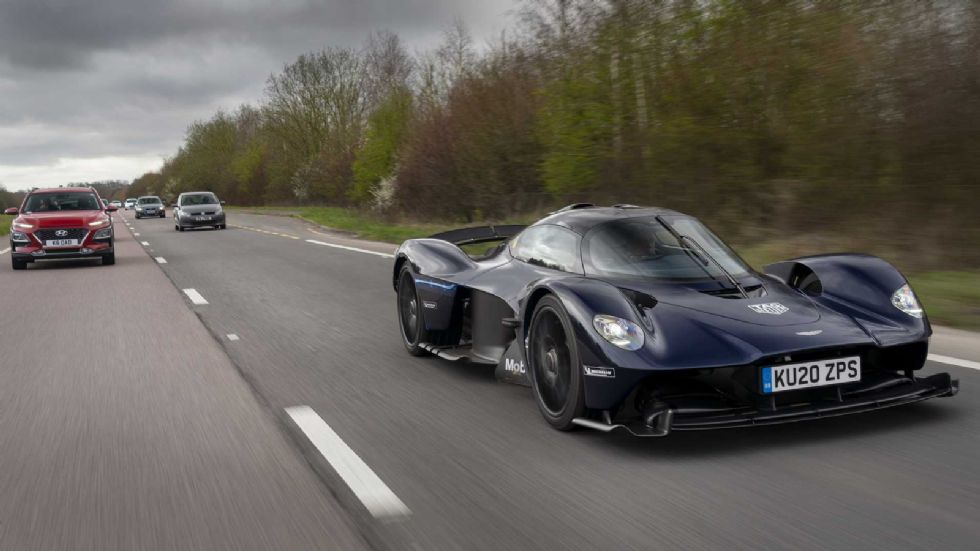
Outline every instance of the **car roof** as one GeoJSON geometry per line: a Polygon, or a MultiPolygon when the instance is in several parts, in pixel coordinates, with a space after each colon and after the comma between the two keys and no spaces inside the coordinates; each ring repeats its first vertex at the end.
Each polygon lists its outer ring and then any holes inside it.
{"type": "Polygon", "coordinates": [[[145,196],[140,196],[139,199],[152,198],[159,199],[159,196],[153,195],[147,195],[145,196]]]}
{"type": "Polygon", "coordinates": [[[48,193],[78,192],[95,192],[94,188],[84,187],[68,187],[64,188],[41,188],[35,189],[30,191],[29,194],[48,193]]]}
{"type": "Polygon", "coordinates": [[[664,215],[685,215],[680,212],[658,207],[642,207],[631,205],[617,205],[606,207],[587,204],[573,204],[554,212],[532,225],[550,224],[564,227],[583,235],[595,226],[610,221],[664,215]]]}
{"type": "Polygon", "coordinates": [[[190,192],[184,192],[179,195],[182,196],[187,195],[204,194],[209,194],[214,195],[214,192],[210,191],[194,191],[190,192]]]}

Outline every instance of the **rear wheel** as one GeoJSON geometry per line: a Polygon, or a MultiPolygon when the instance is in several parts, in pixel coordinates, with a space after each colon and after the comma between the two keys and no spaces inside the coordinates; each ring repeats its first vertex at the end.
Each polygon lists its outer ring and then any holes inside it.
{"type": "Polygon", "coordinates": [[[416,356],[424,356],[428,352],[419,346],[426,341],[427,333],[424,328],[424,322],[422,318],[421,303],[410,268],[406,264],[400,272],[397,295],[398,318],[404,345],[409,353],[416,356]]]}
{"type": "Polygon", "coordinates": [[[582,379],[582,369],[573,330],[566,311],[559,300],[552,296],[546,296],[539,301],[532,316],[528,338],[528,359],[532,385],[540,411],[548,423],[558,430],[570,430],[576,427],[571,420],[584,415],[585,411],[584,386],[582,379]]]}
{"type": "Polygon", "coordinates": [[[13,270],[25,270],[27,266],[27,262],[16,258],[12,258],[11,261],[13,270]]]}

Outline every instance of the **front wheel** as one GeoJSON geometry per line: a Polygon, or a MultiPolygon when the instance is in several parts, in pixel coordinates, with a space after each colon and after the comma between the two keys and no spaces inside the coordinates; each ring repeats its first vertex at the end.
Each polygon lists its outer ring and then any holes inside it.
{"type": "Polygon", "coordinates": [[[101,264],[104,266],[115,265],[115,259],[114,252],[102,256],[101,260],[101,264]]]}
{"type": "Polygon", "coordinates": [[[13,270],[25,270],[27,266],[27,262],[23,260],[12,258],[11,261],[13,270]]]}
{"type": "Polygon", "coordinates": [[[398,282],[397,297],[398,317],[403,343],[410,354],[416,356],[425,356],[428,352],[420,346],[425,342],[427,332],[424,327],[424,322],[422,318],[421,303],[410,268],[406,265],[401,270],[398,282]]]}
{"type": "Polygon", "coordinates": [[[545,420],[556,429],[566,431],[574,428],[573,419],[584,416],[585,410],[584,385],[582,378],[582,369],[574,333],[566,311],[559,299],[547,295],[537,303],[532,316],[528,337],[528,356],[530,377],[538,406],[545,420]]]}

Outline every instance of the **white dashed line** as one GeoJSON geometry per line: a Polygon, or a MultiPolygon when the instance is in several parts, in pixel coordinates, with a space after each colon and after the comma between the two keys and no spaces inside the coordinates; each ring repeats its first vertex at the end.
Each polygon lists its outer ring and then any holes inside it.
{"type": "Polygon", "coordinates": [[[134,233],[132,234],[136,237],[138,237],[142,234],[138,233],[134,233]]]}
{"type": "Polygon", "coordinates": [[[227,337],[229,341],[239,341],[240,339],[238,335],[236,334],[228,334],[227,337]]]}
{"type": "Polygon", "coordinates": [[[0,250],[0,255],[2,255],[8,253],[10,250],[10,248],[6,248],[2,250],[0,250]]]}
{"type": "Polygon", "coordinates": [[[149,246],[149,243],[146,241],[141,241],[141,245],[145,246],[149,246]]]}
{"type": "Polygon", "coordinates": [[[165,258],[163,257],[155,257],[156,262],[159,264],[167,264],[167,262],[165,258]]]}
{"type": "Polygon", "coordinates": [[[284,409],[287,413],[374,517],[390,519],[412,514],[408,508],[376,474],[326,423],[314,410],[307,406],[297,406],[284,409]]]}
{"type": "Polygon", "coordinates": [[[313,244],[335,248],[368,254],[374,255],[386,258],[394,258],[394,255],[375,251],[352,247],[324,242],[315,240],[307,239],[306,242],[313,244]]]}
{"type": "Polygon", "coordinates": [[[980,362],[976,362],[957,358],[934,354],[929,354],[926,358],[930,361],[971,369],[980,370],[980,362]]]}
{"type": "Polygon", "coordinates": [[[193,304],[198,305],[205,305],[209,304],[199,292],[192,288],[190,289],[183,289],[183,291],[193,304]]]}

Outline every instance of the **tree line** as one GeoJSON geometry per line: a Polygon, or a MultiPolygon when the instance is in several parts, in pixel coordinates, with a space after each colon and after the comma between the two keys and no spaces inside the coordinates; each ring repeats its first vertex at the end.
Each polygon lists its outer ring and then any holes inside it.
{"type": "Polygon", "coordinates": [[[292,204],[331,205],[371,209],[387,216],[461,222],[507,218],[574,201],[656,204],[697,214],[736,240],[847,231],[924,258],[956,256],[962,262],[980,262],[980,189],[980,4],[970,0],[714,0],[526,0],[514,27],[484,47],[478,47],[461,21],[451,23],[437,49],[412,54],[393,32],[375,32],[358,48],[331,48],[304,54],[268,79],[263,101],[190,124],[183,145],[156,170],[135,180],[129,195],[207,189],[238,205],[292,204]]]}

